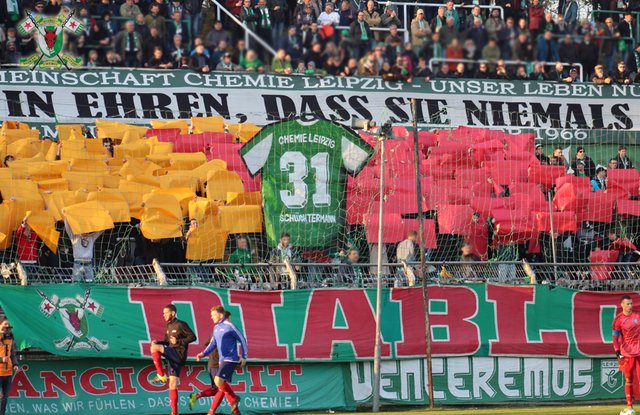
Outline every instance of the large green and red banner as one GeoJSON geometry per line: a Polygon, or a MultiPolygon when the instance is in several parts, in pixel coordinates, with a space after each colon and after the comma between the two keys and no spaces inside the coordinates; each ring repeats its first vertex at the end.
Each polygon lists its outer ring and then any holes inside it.
{"type": "MultiPolygon", "coordinates": [[[[192,358],[203,349],[211,334],[210,307],[221,304],[232,313],[232,319],[247,337],[250,360],[254,362],[354,362],[372,360],[374,352],[375,322],[375,291],[364,289],[335,289],[258,292],[218,289],[201,286],[185,288],[89,286],[81,285],[47,285],[43,286],[4,286],[0,291],[0,304],[12,323],[20,347],[38,347],[57,355],[81,357],[148,359],[150,341],[163,337],[165,323],[162,318],[162,307],[169,303],[177,305],[178,316],[192,327],[198,338],[190,347],[189,354],[192,358]]],[[[620,294],[585,292],[547,286],[508,286],[489,284],[462,286],[433,286],[428,289],[432,345],[434,356],[593,358],[612,356],[611,324],[618,307],[620,294]]],[[[382,331],[382,356],[386,361],[419,358],[425,355],[425,331],[422,290],[418,287],[383,290],[382,331]]]]}
{"type": "MultiPolygon", "coordinates": [[[[589,401],[617,398],[622,403],[624,381],[614,359],[581,359],[534,357],[525,358],[505,357],[452,357],[433,359],[434,401],[438,404],[490,404],[516,402],[589,401]]],[[[153,365],[138,359],[74,359],[76,360],[22,362],[21,367],[25,370],[16,374],[9,400],[9,413],[82,415],[96,413],[108,415],[151,414],[167,414],[170,410],[166,386],[153,386],[148,381],[155,375],[153,365]]],[[[252,364],[237,370],[232,383],[241,400],[242,413],[277,413],[296,411],[355,409],[359,405],[370,403],[372,398],[373,362],[329,363],[310,363],[252,364]]],[[[384,403],[397,404],[428,404],[427,366],[424,359],[385,360],[381,366],[381,398],[384,403]]],[[[204,364],[188,364],[182,373],[179,389],[179,413],[206,413],[211,403],[211,397],[199,399],[191,412],[186,403],[190,392],[205,389],[209,381],[204,364]]],[[[224,402],[218,413],[229,413],[229,406],[224,402]]]]}

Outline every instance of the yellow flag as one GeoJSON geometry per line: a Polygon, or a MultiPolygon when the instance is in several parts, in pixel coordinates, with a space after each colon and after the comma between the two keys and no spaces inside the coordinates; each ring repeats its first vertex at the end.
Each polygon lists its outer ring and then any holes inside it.
{"type": "Polygon", "coordinates": [[[198,228],[190,234],[187,242],[186,259],[195,261],[216,260],[220,260],[224,259],[224,254],[228,236],[228,232],[215,227],[211,220],[198,224],[198,228]]]}
{"type": "Polygon", "coordinates": [[[180,134],[189,134],[189,127],[187,121],[183,119],[177,120],[167,121],[155,120],[155,119],[150,122],[152,129],[173,129],[177,128],[181,129],[180,134]]]}
{"type": "Polygon", "coordinates": [[[201,152],[196,153],[171,153],[169,154],[171,165],[171,170],[191,170],[196,168],[206,163],[207,161],[205,154],[201,152]]]}
{"type": "Polygon", "coordinates": [[[39,139],[25,138],[16,141],[7,145],[7,154],[14,156],[17,159],[26,159],[31,158],[40,153],[41,148],[39,139]]]}
{"type": "Polygon", "coordinates": [[[261,206],[253,205],[244,205],[242,206],[220,206],[220,215],[222,228],[228,230],[230,234],[249,233],[258,233],[262,232],[262,227],[263,219],[261,206]]]}
{"type": "Polygon", "coordinates": [[[77,235],[95,232],[114,228],[113,220],[107,210],[102,207],[95,201],[89,201],[65,207],[62,212],[64,217],[67,221],[73,233],[77,235]]]}
{"type": "Polygon", "coordinates": [[[221,116],[213,116],[209,117],[191,117],[191,121],[192,131],[193,134],[198,134],[206,132],[224,132],[224,118],[221,116]]]}
{"type": "Polygon", "coordinates": [[[213,174],[213,172],[222,171],[227,171],[227,165],[226,161],[218,159],[214,159],[192,170],[193,174],[202,182],[206,182],[210,174],[213,174]]]}
{"type": "Polygon", "coordinates": [[[82,125],[78,124],[57,124],[56,129],[58,133],[58,140],[62,141],[70,138],[71,131],[75,132],[77,136],[82,136],[82,125]]]}
{"type": "Polygon", "coordinates": [[[160,166],[152,162],[143,159],[135,158],[128,158],[119,171],[120,176],[125,177],[128,175],[153,175],[157,171],[162,169],[160,166]]]}
{"type": "Polygon", "coordinates": [[[103,208],[109,212],[114,222],[129,222],[131,217],[128,202],[119,190],[109,189],[102,189],[101,191],[95,192],[90,192],[87,198],[87,201],[95,201],[103,208]]]}
{"type": "Polygon", "coordinates": [[[75,158],[70,160],[69,166],[69,170],[73,172],[103,173],[109,172],[109,168],[105,161],[107,160],[93,159],[75,158]]]}
{"type": "Polygon", "coordinates": [[[79,191],[55,191],[51,192],[45,192],[43,196],[48,211],[50,211],[56,221],[62,220],[63,218],[62,211],[64,207],[80,203],[86,201],[87,193],[79,191]]]}
{"type": "Polygon", "coordinates": [[[174,196],[179,203],[182,211],[182,216],[187,216],[189,211],[188,206],[189,206],[189,202],[195,198],[195,192],[191,188],[185,187],[180,188],[176,188],[154,189],[153,192],[155,194],[165,194],[174,196]]]}
{"type": "Polygon", "coordinates": [[[57,250],[60,233],[55,228],[55,222],[51,212],[45,211],[38,212],[27,212],[27,223],[31,228],[51,251],[55,254],[57,250]]]}
{"type": "Polygon", "coordinates": [[[182,237],[182,212],[177,199],[173,195],[157,193],[146,194],[143,198],[143,212],[141,218],[140,229],[145,238],[153,240],[182,237]]]}
{"type": "Polygon", "coordinates": [[[56,179],[42,180],[37,181],[38,188],[42,191],[68,190],[68,183],[66,179],[58,178],[60,179],[56,179]]]}
{"type": "Polygon", "coordinates": [[[134,143],[128,144],[124,144],[116,145],[114,149],[114,158],[143,158],[150,154],[150,145],[143,140],[139,140],[134,143]]]}
{"type": "Polygon", "coordinates": [[[140,219],[143,211],[142,206],[142,202],[144,194],[150,193],[155,188],[152,186],[133,182],[122,179],[120,181],[118,189],[129,204],[130,216],[135,218],[140,219]]]}
{"type": "Polygon", "coordinates": [[[19,215],[16,208],[16,203],[11,201],[4,201],[0,206],[0,233],[4,234],[5,236],[4,240],[0,241],[0,250],[4,250],[11,246],[12,242],[12,236],[14,231],[21,222],[24,217],[24,212],[22,213],[22,217],[18,218],[19,215]]]}

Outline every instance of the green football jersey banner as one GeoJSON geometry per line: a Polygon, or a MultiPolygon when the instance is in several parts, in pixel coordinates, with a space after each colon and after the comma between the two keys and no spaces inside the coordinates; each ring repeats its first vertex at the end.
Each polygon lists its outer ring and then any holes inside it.
{"type": "Polygon", "coordinates": [[[334,246],[344,226],[346,218],[346,173],[356,175],[373,154],[374,149],[352,131],[341,125],[323,120],[308,122],[292,120],[277,123],[266,126],[242,148],[240,152],[251,175],[262,172],[262,192],[266,230],[269,246],[276,246],[281,233],[288,232],[295,247],[323,247],[334,246]]]}

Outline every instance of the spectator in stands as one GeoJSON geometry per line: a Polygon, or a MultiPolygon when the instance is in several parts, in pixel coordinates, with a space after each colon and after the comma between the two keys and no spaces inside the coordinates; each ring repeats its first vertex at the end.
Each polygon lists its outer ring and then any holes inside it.
{"type": "Polygon", "coordinates": [[[606,84],[608,85],[612,83],[611,77],[605,76],[604,69],[603,65],[595,65],[594,72],[591,78],[591,82],[595,83],[596,84],[606,84]]]}
{"type": "Polygon", "coordinates": [[[450,71],[455,71],[458,63],[457,61],[464,57],[463,51],[459,44],[458,38],[454,38],[446,49],[445,52],[445,56],[447,59],[454,60],[447,63],[450,67],[450,71]]]}
{"type": "Polygon", "coordinates": [[[380,68],[375,58],[375,53],[373,50],[369,50],[365,56],[361,58],[358,64],[358,76],[377,76],[380,70],[380,68]]]}
{"type": "Polygon", "coordinates": [[[563,15],[564,21],[569,32],[573,32],[576,27],[578,20],[578,4],[576,0],[569,0],[566,4],[561,14],[563,15]]]}
{"type": "MultiPolygon", "coordinates": [[[[430,28],[432,32],[436,33],[440,31],[442,27],[446,26],[445,7],[442,6],[437,9],[437,15],[429,23],[430,28]]],[[[413,24],[412,26],[412,34],[413,32],[413,24]]],[[[421,10],[423,9],[418,9],[421,10]]]]}
{"type": "Polygon", "coordinates": [[[189,62],[189,68],[198,72],[202,73],[206,73],[210,72],[209,59],[205,54],[205,49],[203,43],[195,47],[195,53],[191,55],[189,62]]]}
{"type": "Polygon", "coordinates": [[[584,167],[584,171],[586,176],[592,178],[595,174],[595,165],[592,159],[588,156],[586,154],[584,147],[580,146],[577,149],[575,158],[570,167],[575,171],[577,171],[577,164],[583,163],[584,167]]]}
{"type": "Polygon", "coordinates": [[[616,159],[617,164],[617,168],[622,169],[633,169],[633,165],[631,159],[627,156],[626,151],[627,151],[625,146],[621,144],[618,148],[618,153],[615,159],[616,159]]]}
{"type": "Polygon", "coordinates": [[[560,82],[564,80],[567,76],[567,72],[565,72],[564,65],[560,62],[556,62],[554,69],[550,71],[547,75],[548,75],[548,80],[560,82]]]}
{"type": "Polygon", "coordinates": [[[608,170],[611,169],[617,169],[618,167],[618,165],[617,158],[611,158],[609,161],[607,168],[608,170]]]}
{"type": "Polygon", "coordinates": [[[274,56],[271,64],[271,68],[274,73],[279,74],[283,74],[290,75],[292,72],[292,68],[290,58],[288,60],[284,49],[278,49],[275,56],[274,56]]]}
{"type": "Polygon", "coordinates": [[[435,78],[445,79],[449,78],[453,78],[456,76],[450,70],[450,68],[448,64],[442,63],[440,66],[440,68],[436,73],[434,77],[435,78]]]}
{"type": "Polygon", "coordinates": [[[237,42],[236,47],[234,50],[232,57],[232,61],[235,63],[239,65],[240,61],[241,61],[246,58],[245,57],[248,49],[247,48],[244,39],[239,39],[237,42]]]}
{"type": "Polygon", "coordinates": [[[217,67],[218,64],[222,58],[223,55],[228,52],[228,45],[225,40],[221,40],[216,48],[211,55],[210,58],[211,67],[213,68],[217,67]]]}
{"type": "Polygon", "coordinates": [[[103,21],[99,22],[104,29],[108,32],[109,36],[111,39],[119,32],[120,28],[119,28],[117,23],[111,19],[112,14],[108,12],[104,12],[102,16],[102,20],[103,21]]]}
{"type": "Polygon", "coordinates": [[[174,67],[179,68],[180,66],[181,59],[188,56],[187,52],[183,44],[182,40],[182,36],[178,35],[174,35],[172,43],[168,49],[168,53],[170,58],[173,63],[174,67]]]}
{"type": "Polygon", "coordinates": [[[116,51],[120,54],[121,59],[124,63],[125,67],[133,68],[141,66],[141,64],[143,57],[143,51],[142,40],[140,34],[134,30],[134,23],[128,20],[125,24],[125,30],[118,33],[114,41],[116,51]]]}
{"type": "Polygon", "coordinates": [[[89,38],[90,43],[95,46],[102,47],[110,44],[111,42],[110,36],[108,31],[94,19],[92,19],[91,24],[91,32],[89,38]]]}
{"type": "Polygon", "coordinates": [[[145,39],[149,37],[149,28],[146,23],[144,14],[140,13],[140,14],[136,15],[135,24],[135,31],[143,38],[141,39],[145,39]]]}
{"type": "Polygon", "coordinates": [[[599,62],[603,63],[608,71],[613,70],[614,59],[616,52],[616,31],[613,20],[610,16],[605,19],[605,25],[602,29],[598,31],[598,34],[602,39],[600,47],[600,57],[599,62]]]}
{"type": "Polygon", "coordinates": [[[253,8],[251,0],[243,0],[243,3],[239,13],[239,17],[243,24],[247,29],[255,32],[257,27],[257,22],[261,19],[257,15],[253,8]]]}
{"type": "Polygon", "coordinates": [[[320,13],[318,17],[317,22],[320,27],[329,26],[336,27],[339,23],[340,19],[340,15],[333,8],[333,3],[327,1],[324,11],[320,13]]]}
{"type": "Polygon", "coordinates": [[[490,16],[485,23],[485,27],[490,38],[492,37],[497,38],[499,33],[505,26],[504,22],[500,16],[500,12],[499,9],[493,9],[490,16]]]}
{"type": "Polygon", "coordinates": [[[427,61],[424,57],[420,57],[417,65],[415,69],[414,67],[414,77],[418,78],[422,78],[426,81],[428,81],[432,79],[433,78],[433,74],[427,65],[427,61]]]}
{"type": "Polygon", "coordinates": [[[164,56],[162,48],[156,46],[153,50],[153,55],[151,59],[147,62],[145,66],[152,69],[170,69],[173,67],[173,63],[166,57],[164,56]]]}
{"type": "MultiPolygon", "coordinates": [[[[255,262],[255,251],[250,248],[249,242],[247,237],[243,235],[239,235],[236,239],[236,248],[230,255],[228,259],[228,264],[237,264],[241,265],[248,264],[255,262]]],[[[234,267],[233,272],[237,279],[240,275],[245,274],[243,267],[234,267]]]]}
{"type": "Polygon", "coordinates": [[[93,68],[100,66],[100,62],[98,62],[98,55],[97,51],[93,49],[89,51],[87,61],[86,59],[85,65],[86,67],[93,68]]]}
{"type": "Polygon", "coordinates": [[[108,50],[105,55],[105,58],[102,66],[108,67],[112,67],[113,68],[122,66],[122,62],[119,55],[114,52],[116,51],[112,50],[108,50]]]}
{"type": "Polygon", "coordinates": [[[455,25],[455,21],[452,17],[448,17],[446,21],[446,25],[440,29],[439,34],[440,39],[443,45],[449,45],[454,38],[460,38],[460,33],[455,25]]]}
{"type": "MultiPolygon", "coordinates": [[[[464,262],[481,262],[482,260],[478,255],[473,252],[473,246],[468,242],[464,242],[460,248],[461,253],[459,261],[464,262]]],[[[470,278],[477,279],[481,277],[483,273],[482,266],[480,265],[462,265],[462,273],[465,278],[470,278]]]]}
{"type": "Polygon", "coordinates": [[[354,10],[351,6],[349,0],[343,0],[341,3],[341,8],[339,13],[340,17],[339,26],[349,26],[355,21],[356,17],[354,10]]]}
{"type": "MultiPolygon", "coordinates": [[[[117,15],[119,10],[118,9],[116,2],[112,2],[111,0],[101,0],[99,4],[98,3],[92,11],[92,15],[101,15],[106,12],[117,15]]],[[[60,11],[60,6],[61,6],[59,1],[49,1],[44,3],[46,4],[45,8],[43,12],[46,14],[58,14],[60,11]]]]}
{"type": "Polygon", "coordinates": [[[488,61],[490,70],[494,70],[496,66],[495,64],[500,58],[501,52],[500,54],[500,49],[497,44],[497,40],[494,38],[489,38],[488,44],[482,49],[482,59],[488,61]]]}
{"type": "Polygon", "coordinates": [[[562,82],[567,83],[577,83],[581,82],[580,78],[579,78],[577,69],[575,68],[570,68],[568,76],[562,79],[562,82]]]}
{"type": "Polygon", "coordinates": [[[449,19],[449,18],[453,19],[453,25],[457,30],[461,30],[460,17],[458,11],[459,10],[456,10],[454,6],[454,1],[450,0],[446,2],[446,8],[444,12],[445,20],[445,21],[449,19]]]}
{"type": "Polygon", "coordinates": [[[319,43],[322,47],[321,39],[321,35],[318,26],[317,22],[314,21],[309,25],[303,27],[301,36],[302,38],[303,49],[305,53],[311,49],[315,43],[319,43]]]}
{"type": "Polygon", "coordinates": [[[557,25],[553,18],[553,14],[551,12],[547,12],[544,17],[543,26],[544,31],[549,31],[553,33],[554,34],[558,34],[559,30],[557,25]]]}
{"type": "MultiPolygon", "coordinates": [[[[292,246],[290,242],[291,238],[290,234],[283,232],[280,236],[279,242],[277,246],[271,250],[269,262],[274,263],[282,263],[286,260],[293,262],[299,262],[301,259],[300,255],[297,249],[292,246]]],[[[279,272],[284,275],[288,274],[285,266],[279,268],[279,272]]]]}
{"type": "Polygon", "coordinates": [[[134,4],[134,0],[126,0],[120,7],[119,12],[121,17],[130,19],[131,20],[135,19],[135,16],[141,13],[141,11],[138,5],[134,4]]]}
{"type": "Polygon", "coordinates": [[[402,53],[403,47],[404,42],[402,36],[400,36],[396,25],[391,25],[389,28],[389,35],[385,38],[386,54],[389,58],[389,59],[393,60],[402,53]]]}
{"type": "Polygon", "coordinates": [[[287,35],[282,38],[280,47],[285,50],[285,53],[290,56],[292,60],[297,60],[301,59],[303,55],[302,48],[302,42],[300,38],[297,33],[297,30],[295,26],[290,26],[287,32],[287,35]]]}
{"type": "Polygon", "coordinates": [[[407,263],[416,261],[416,252],[418,237],[418,232],[414,230],[409,231],[405,240],[401,241],[398,245],[396,249],[396,255],[398,262],[406,261],[407,263]]]}
{"type": "MultiPolygon", "coordinates": [[[[258,6],[255,12],[257,18],[256,31],[260,38],[270,45],[273,44],[272,33],[272,11],[266,0],[258,0],[258,6]]],[[[267,51],[261,45],[256,47],[256,50],[263,59],[267,59],[268,55],[267,51]]]]}
{"type": "Polygon", "coordinates": [[[93,282],[93,264],[92,264],[94,252],[93,253],[95,241],[102,235],[103,231],[81,234],[77,235],[72,232],[71,228],[66,219],[64,221],[65,228],[72,245],[74,262],[73,263],[72,280],[75,282],[93,282]]]}
{"type": "Polygon", "coordinates": [[[583,38],[583,41],[578,45],[577,52],[577,61],[581,63],[583,67],[583,71],[584,81],[588,81],[590,79],[589,76],[592,72],[598,63],[598,59],[599,51],[598,46],[592,41],[592,37],[591,33],[586,33],[583,38]]]}
{"type": "Polygon", "coordinates": [[[296,24],[301,28],[303,32],[313,23],[316,22],[319,13],[314,12],[310,2],[305,1],[302,8],[299,13],[296,14],[296,24]]]}
{"type": "Polygon", "coordinates": [[[475,20],[479,20],[481,25],[484,21],[484,20],[481,13],[481,9],[478,5],[474,5],[474,6],[471,13],[466,17],[465,22],[464,28],[468,30],[469,29],[475,26],[474,25],[475,20]]]}
{"type": "Polygon", "coordinates": [[[629,72],[626,68],[624,61],[619,61],[616,66],[615,71],[611,75],[612,81],[617,84],[622,85],[627,85],[632,83],[629,72]]]}
{"type": "Polygon", "coordinates": [[[544,35],[538,38],[537,47],[537,53],[536,60],[543,62],[551,62],[559,60],[559,56],[556,43],[553,37],[553,33],[548,30],[544,32],[544,35]]]}
{"type": "MultiPolygon", "coordinates": [[[[186,15],[187,11],[183,3],[181,2],[184,0],[171,0],[167,2],[165,12],[164,11],[165,16],[173,17],[176,12],[178,12],[182,15],[186,15]]],[[[165,0],[163,0],[164,4],[165,0]]]]}
{"type": "Polygon", "coordinates": [[[22,263],[33,264],[37,263],[39,250],[38,247],[38,237],[34,231],[31,228],[27,222],[27,217],[25,217],[15,233],[15,242],[17,253],[17,257],[22,263]]]}
{"type": "Polygon", "coordinates": [[[531,5],[529,8],[529,30],[531,31],[531,35],[533,39],[537,39],[538,35],[542,32],[543,26],[543,22],[545,14],[544,9],[539,0],[533,0],[531,5]]]}
{"type": "Polygon", "coordinates": [[[565,157],[563,151],[564,150],[560,147],[556,146],[554,149],[553,156],[551,160],[550,161],[552,165],[558,165],[563,166],[567,169],[569,169],[570,165],[568,161],[565,157]]]}
{"type": "Polygon", "coordinates": [[[516,70],[515,79],[517,80],[526,81],[524,80],[529,80],[529,75],[527,74],[525,66],[519,64],[516,70]]]}
{"type": "Polygon", "coordinates": [[[518,36],[513,49],[513,59],[521,61],[534,61],[534,49],[533,45],[526,34],[521,32],[518,36]]]}
{"type": "Polygon", "coordinates": [[[368,24],[365,20],[363,11],[359,11],[357,15],[357,20],[351,24],[350,31],[350,35],[354,48],[354,58],[359,59],[363,57],[369,48],[372,41],[372,33],[368,24]]]}
{"type": "MultiPolygon", "coordinates": [[[[424,9],[418,9],[416,13],[416,17],[411,21],[411,42],[415,51],[417,52],[421,50],[426,41],[431,34],[431,29],[428,23],[424,17],[424,9]]],[[[444,9],[442,7],[442,13],[444,13],[444,9]]],[[[438,32],[440,29],[438,27],[438,32]]]]}
{"type": "Polygon", "coordinates": [[[166,37],[167,41],[165,42],[167,50],[173,42],[174,35],[178,35],[182,36],[182,41],[187,44],[189,43],[189,30],[186,23],[182,21],[183,17],[182,13],[176,10],[172,15],[172,19],[167,24],[167,32],[166,37]]]}
{"type": "Polygon", "coordinates": [[[640,83],[640,42],[629,56],[627,62],[627,66],[630,72],[630,76],[634,81],[636,83],[640,83]]]}
{"type": "Polygon", "coordinates": [[[148,38],[144,39],[143,60],[147,61],[151,58],[153,54],[153,50],[156,48],[164,49],[165,42],[156,28],[152,27],[150,30],[150,34],[148,38]]]}
{"type": "Polygon", "coordinates": [[[303,58],[306,65],[307,63],[311,61],[316,62],[320,62],[323,60],[322,55],[323,51],[322,50],[322,44],[319,42],[314,42],[311,46],[311,47],[304,56],[303,58]]]}
{"type": "Polygon", "coordinates": [[[544,153],[544,148],[543,144],[538,143],[535,147],[535,157],[539,160],[541,164],[549,164],[549,159],[544,153]]]}
{"type": "Polygon", "coordinates": [[[591,187],[593,192],[606,190],[607,186],[607,169],[599,165],[596,170],[596,175],[591,180],[591,187]]]}
{"type": "Polygon", "coordinates": [[[381,17],[381,21],[380,26],[384,28],[389,28],[393,26],[397,27],[402,25],[402,23],[398,17],[397,14],[396,6],[389,4],[385,6],[384,12],[381,17]]]}
{"type": "Polygon", "coordinates": [[[110,155],[110,157],[113,157],[114,155],[114,146],[113,139],[109,137],[106,137],[102,139],[103,148],[104,147],[110,155]]]}
{"type": "Polygon", "coordinates": [[[628,60],[629,56],[633,51],[634,40],[635,30],[633,23],[633,14],[629,11],[624,12],[624,18],[620,22],[617,27],[617,32],[621,41],[617,43],[619,51],[622,55],[622,61],[625,62],[628,60]]]}
{"type": "Polygon", "coordinates": [[[240,71],[243,69],[237,65],[232,62],[232,53],[226,52],[222,57],[220,61],[217,65],[215,69],[217,71],[224,71],[231,72],[240,71]]]}
{"type": "MultiPolygon", "coordinates": [[[[364,19],[368,24],[370,28],[376,28],[380,27],[381,19],[380,15],[376,9],[375,4],[373,0],[368,0],[366,9],[362,12],[364,12],[364,19]]],[[[378,32],[374,32],[374,39],[379,39],[379,35],[378,32]]]]}
{"type": "Polygon", "coordinates": [[[360,258],[359,253],[356,248],[350,248],[347,252],[346,256],[342,258],[342,263],[346,265],[340,268],[342,272],[343,283],[349,284],[361,288],[364,286],[364,278],[365,276],[364,269],[360,266],[358,264],[360,258]]]}
{"type": "Polygon", "coordinates": [[[506,60],[512,59],[514,49],[518,36],[518,30],[514,26],[514,22],[513,18],[509,17],[506,21],[505,27],[501,29],[497,35],[501,52],[501,57],[506,60]]]}
{"type": "Polygon", "coordinates": [[[159,37],[164,38],[166,31],[166,21],[164,17],[160,13],[160,8],[157,2],[153,2],[149,7],[149,13],[145,17],[145,22],[151,32],[153,28],[157,29],[159,37]]]}
{"type": "Polygon", "coordinates": [[[240,62],[240,66],[246,71],[249,72],[264,73],[265,70],[263,62],[260,60],[255,51],[250,49],[247,52],[244,59],[240,62]]]}
{"type": "Polygon", "coordinates": [[[578,55],[576,46],[573,40],[573,36],[569,34],[566,34],[563,41],[558,48],[559,60],[563,62],[574,63],[578,61],[578,55]]]}
{"type": "Polygon", "coordinates": [[[634,262],[637,258],[637,254],[634,252],[637,251],[637,247],[627,238],[623,237],[617,235],[615,229],[611,229],[608,234],[609,250],[615,250],[619,251],[618,262],[634,262]]]}
{"type": "Polygon", "coordinates": [[[488,79],[492,77],[489,70],[488,64],[485,62],[480,62],[478,65],[478,69],[474,72],[473,78],[478,79],[488,79]]]}
{"type": "Polygon", "coordinates": [[[467,32],[467,38],[473,41],[473,45],[474,51],[471,58],[476,60],[481,58],[481,53],[483,49],[488,43],[488,34],[482,23],[482,21],[478,19],[473,20],[473,25],[467,32]]]}

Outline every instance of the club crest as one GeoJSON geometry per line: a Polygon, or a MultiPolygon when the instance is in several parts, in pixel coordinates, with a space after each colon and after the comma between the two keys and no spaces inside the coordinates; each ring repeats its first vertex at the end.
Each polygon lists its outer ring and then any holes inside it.
{"type": "Polygon", "coordinates": [[[39,48],[40,54],[35,54],[21,59],[19,65],[25,67],[29,67],[32,71],[36,68],[43,68],[58,69],[62,67],[69,69],[82,66],[82,59],[63,52],[64,40],[64,33],[75,35],[79,35],[85,26],[78,20],[73,17],[75,11],[71,10],[67,16],[63,13],[56,16],[51,16],[35,15],[31,13],[27,13],[27,17],[18,24],[17,29],[21,36],[26,37],[33,36],[39,48]]]}
{"type": "Polygon", "coordinates": [[[40,311],[48,318],[57,312],[61,319],[65,328],[70,334],[62,339],[54,340],[54,345],[59,349],[63,349],[67,353],[72,350],[88,350],[93,349],[98,352],[108,348],[108,342],[102,341],[90,335],[89,328],[88,315],[92,314],[97,317],[101,317],[105,308],[91,297],[91,289],[87,289],[84,296],[78,295],[74,297],[60,299],[57,295],[48,296],[39,289],[38,294],[44,299],[40,305],[40,311]]]}

